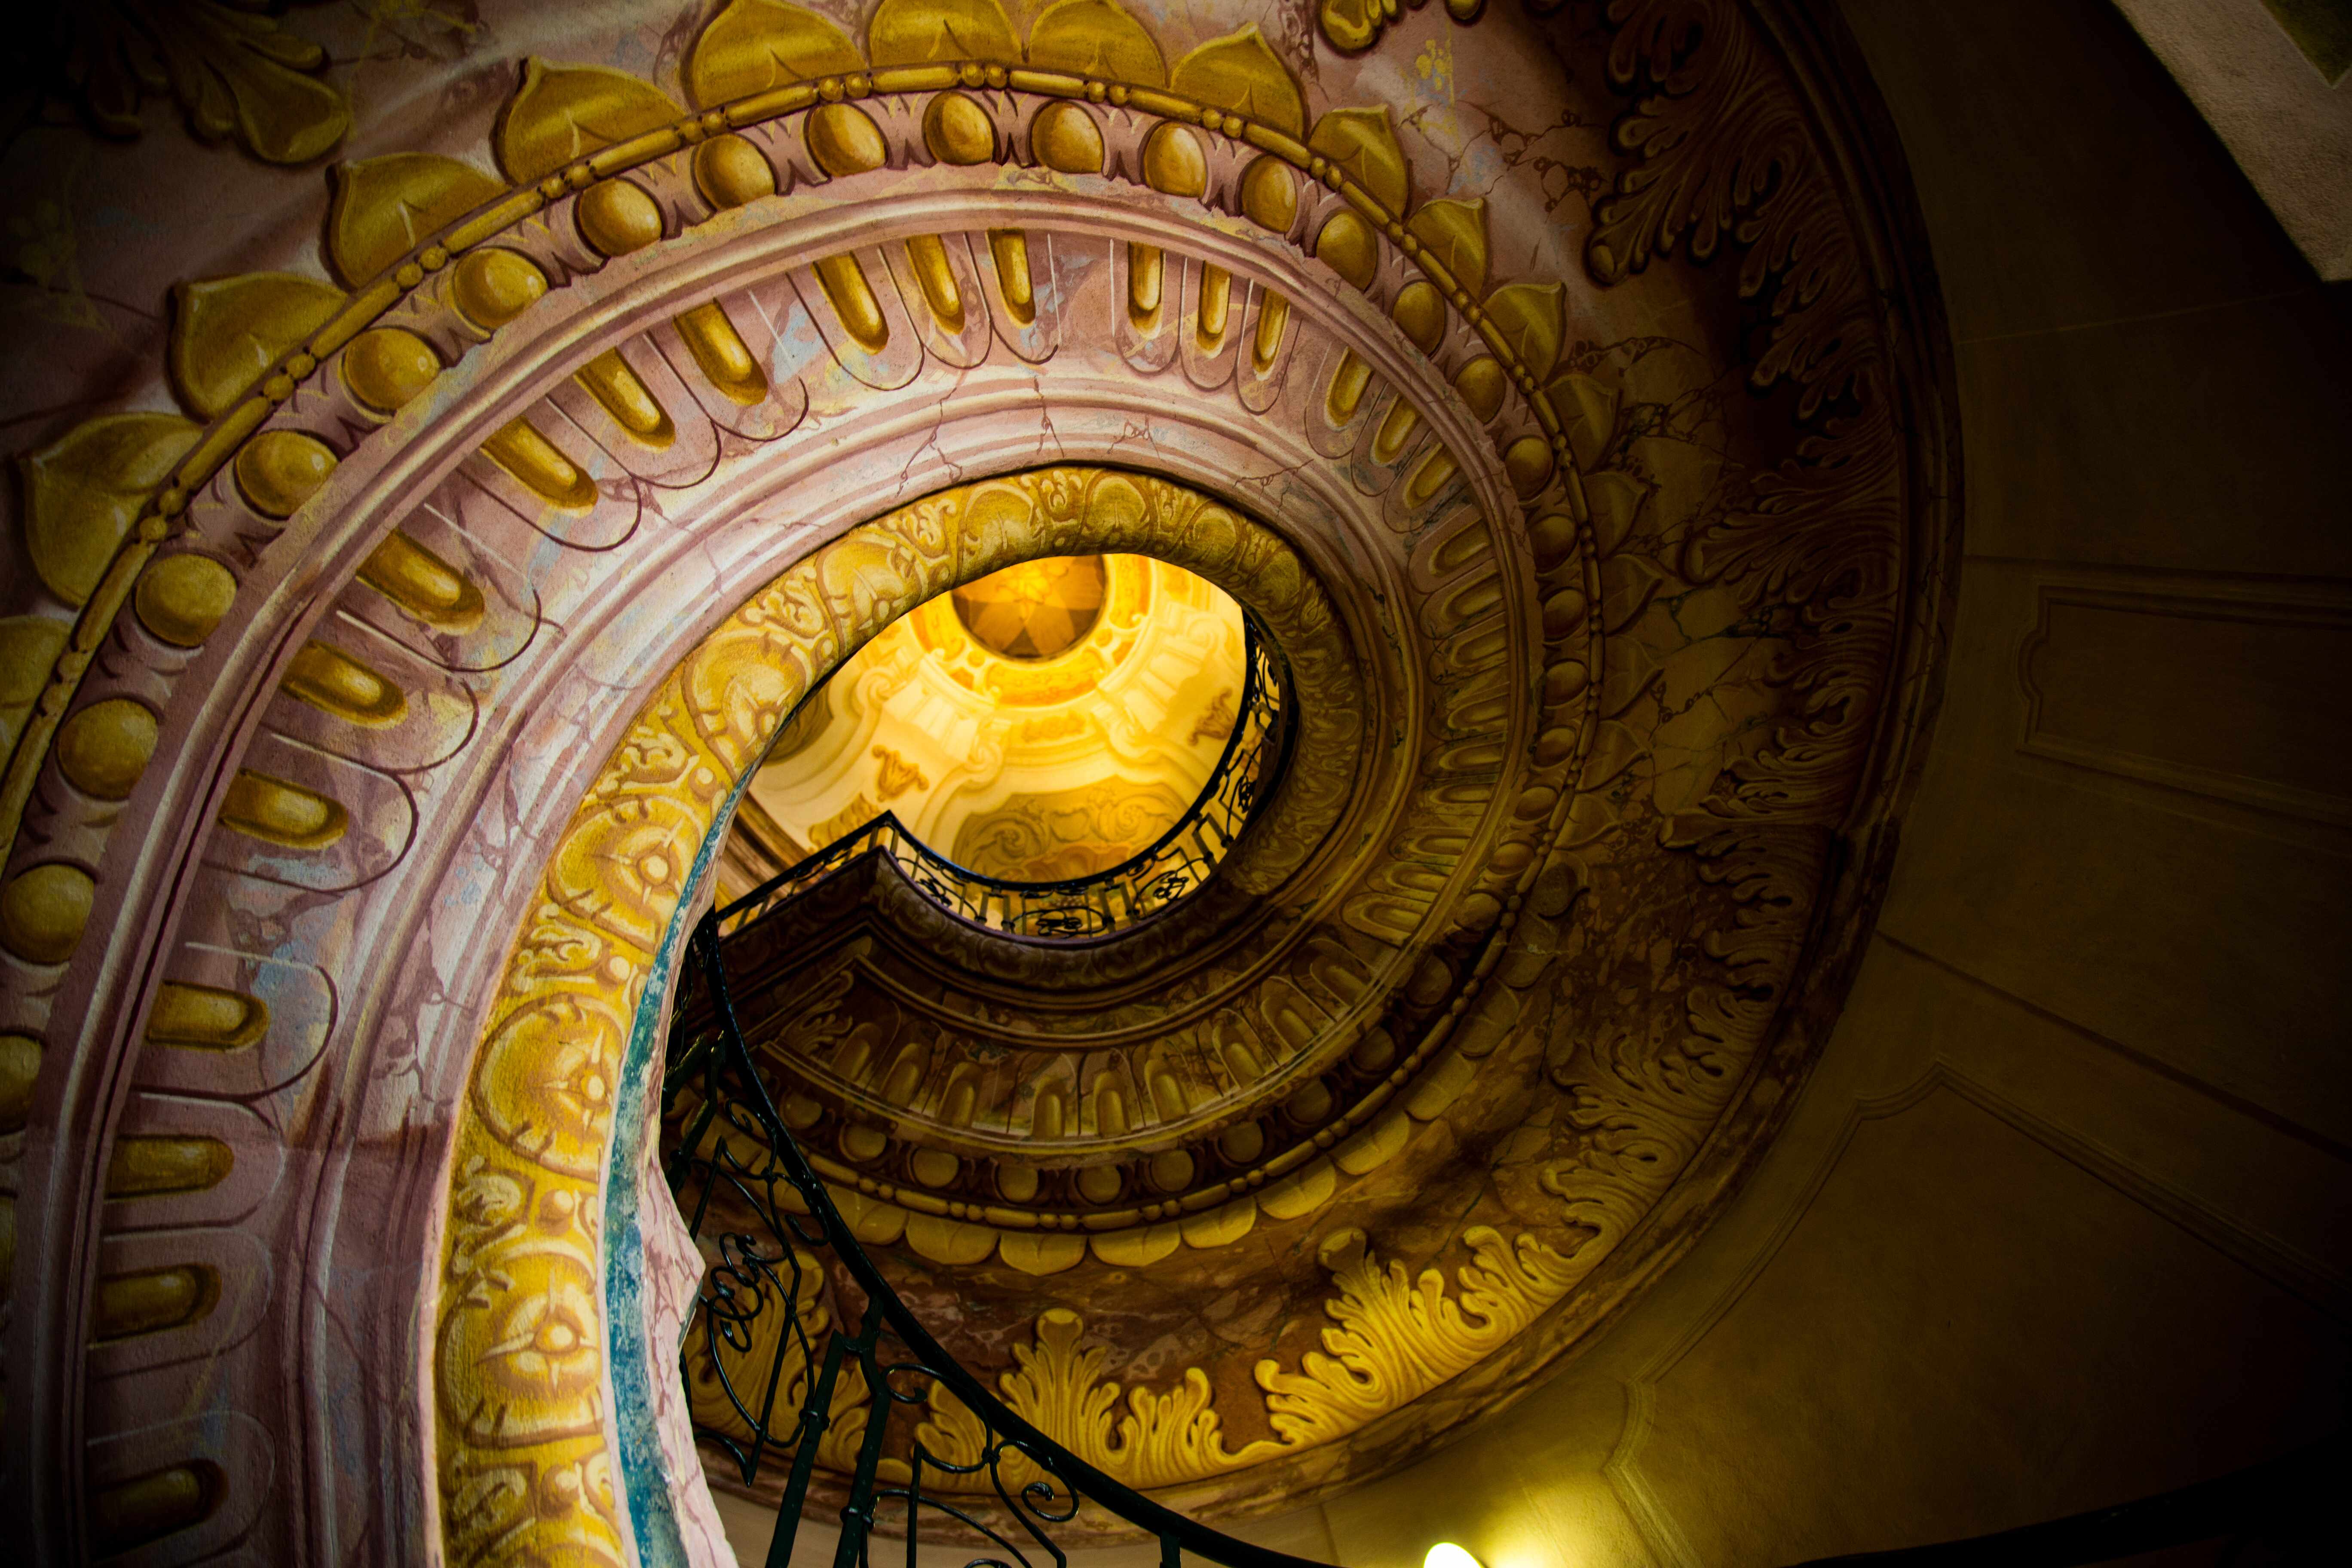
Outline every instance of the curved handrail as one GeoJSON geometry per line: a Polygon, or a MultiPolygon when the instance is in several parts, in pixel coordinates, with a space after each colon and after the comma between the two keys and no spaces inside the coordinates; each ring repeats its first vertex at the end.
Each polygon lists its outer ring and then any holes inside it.
{"type": "MultiPolygon", "coordinates": [[[[783,889],[833,870],[881,840],[871,823],[744,898],[703,916],[688,942],[688,975],[698,969],[709,1006],[673,1015],[716,1026],[674,1048],[663,1089],[665,1119],[683,1110],[688,1124],[668,1162],[669,1178],[699,1242],[723,1192],[766,1234],[738,1228],[722,1233],[696,1304],[684,1360],[690,1385],[696,1373],[692,1326],[701,1329],[702,1368],[719,1384],[742,1433],[698,1425],[698,1433],[730,1453],[748,1484],[772,1450],[790,1451],[792,1465],[766,1568],[787,1568],[845,1367],[855,1365],[871,1400],[851,1468],[835,1568],[863,1568],[882,1506],[904,1508],[909,1567],[925,1521],[954,1521],[991,1546],[970,1568],[1040,1568],[1012,1531],[1059,1565],[1066,1559],[1044,1526],[1074,1521],[1087,1500],[1160,1541],[1162,1568],[1176,1568],[1184,1551],[1231,1568],[1325,1568],[1324,1564],[1233,1538],[1166,1508],[1091,1465],[1007,1405],[931,1336],[876,1267],[779,1115],[753,1063],[733,1002],[721,950],[725,922],[758,910],[783,889]],[[936,1456],[914,1435],[903,1481],[882,1474],[894,1415],[929,1397],[904,1385],[914,1380],[945,1390],[981,1426],[976,1458],[936,1456]],[[836,1280],[814,1252],[828,1253],[864,1300],[854,1327],[828,1323],[819,1301],[836,1280]],[[725,1363],[760,1348],[756,1325],[770,1312],[775,1345],[759,1386],[738,1387],[725,1363]],[[924,1493],[924,1472],[984,1480],[977,1507],[970,1489],[924,1493]],[[1018,1457],[1043,1479],[1007,1478],[1006,1461],[1018,1457]]],[[[2323,1496],[2352,1448],[2344,1438],[2175,1492],[1976,1539],[1816,1561],[1806,1567],[1961,1568],[1977,1563],[2072,1568],[2154,1549],[2278,1526],[2323,1496]]],[[[988,881],[938,857],[898,830],[929,863],[988,881]]],[[[1243,725],[1237,721],[1216,778],[1233,766],[1243,725]]],[[[1079,889],[1125,868],[1044,887],[1079,889]]]]}
{"type": "Polygon", "coordinates": [[[909,833],[893,812],[885,811],[717,910],[722,931],[740,928],[869,849],[888,854],[918,890],[958,917],[1024,938],[1066,941],[1093,939],[1155,915],[1205,883],[1237,839],[1264,791],[1285,770],[1296,726],[1287,704],[1288,672],[1278,648],[1254,616],[1244,610],[1244,677],[1234,723],[1210,777],[1185,812],[1148,847],[1116,866],[1081,878],[1021,883],[962,868],[909,833]]]}
{"type": "MultiPolygon", "coordinates": [[[[1006,1553],[973,1563],[1035,1568],[1030,1556],[1003,1531],[1016,1525],[1058,1565],[1066,1557],[1040,1525],[1069,1522],[1087,1500],[1160,1540],[1163,1568],[1175,1568],[1183,1551],[1234,1568],[1325,1568],[1310,1560],[1236,1540],[1156,1503],[1087,1462],[1008,1406],[930,1336],[868,1257],[777,1113],[750,1056],[728,985],[716,910],[699,921],[688,947],[707,986],[718,1032],[690,1042],[665,1078],[666,1115],[700,1079],[701,1097],[670,1165],[669,1180],[682,1198],[697,1175],[702,1180],[688,1222],[698,1239],[722,1189],[751,1205],[777,1249],[770,1254],[749,1231],[728,1232],[696,1303],[709,1364],[750,1433],[748,1451],[728,1434],[703,1430],[732,1453],[748,1484],[771,1446],[792,1447],[793,1458],[767,1568],[786,1568],[844,1363],[854,1357],[872,1400],[845,1506],[836,1568],[863,1564],[880,1503],[904,1505],[909,1568],[925,1511],[961,1521],[1006,1553]],[[981,1455],[971,1462],[933,1456],[915,1436],[908,1482],[884,1482],[879,1475],[894,1407],[925,1400],[896,1381],[914,1377],[945,1388],[982,1426],[981,1455]],[[815,1336],[828,1332],[818,1309],[827,1270],[802,1250],[827,1249],[866,1299],[855,1331],[830,1331],[819,1371],[815,1336]],[[755,1415],[728,1374],[722,1352],[755,1350],[751,1322],[772,1307],[782,1321],[755,1415]],[[960,1494],[924,1496],[923,1470],[985,1478],[1006,1520],[1003,1530],[978,1516],[960,1494]],[[1003,1461],[1016,1454],[1047,1479],[1008,1483],[1003,1461]],[[799,1411],[776,1421],[776,1398],[798,1386],[799,1411]],[[885,1359],[880,1347],[886,1331],[908,1351],[910,1360],[885,1359]],[[747,1139],[749,1160],[727,1139],[730,1129],[747,1139]]],[[[686,1368],[693,1377],[691,1333],[686,1368]]]]}

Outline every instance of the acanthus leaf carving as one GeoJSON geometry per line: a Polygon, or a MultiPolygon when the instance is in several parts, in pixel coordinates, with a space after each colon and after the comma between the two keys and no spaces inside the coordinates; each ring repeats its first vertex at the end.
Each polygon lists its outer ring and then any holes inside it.
{"type": "Polygon", "coordinates": [[[328,63],[325,50],[269,16],[222,0],[95,0],[88,5],[60,8],[44,21],[24,24],[39,35],[30,43],[46,69],[43,86],[71,96],[102,134],[135,138],[146,129],[142,105],[152,96],[166,95],[180,107],[190,131],[205,142],[235,140],[256,158],[274,164],[302,164],[331,152],[351,130],[351,105],[343,93],[321,75],[328,63]]]}

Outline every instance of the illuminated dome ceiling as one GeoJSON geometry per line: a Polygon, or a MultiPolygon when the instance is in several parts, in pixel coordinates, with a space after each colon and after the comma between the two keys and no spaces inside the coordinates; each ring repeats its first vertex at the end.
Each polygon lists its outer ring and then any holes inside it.
{"type": "Polygon", "coordinates": [[[950,592],[956,616],[980,645],[1003,657],[1026,660],[1046,660],[1064,653],[1091,629],[1100,614],[1108,585],[1101,556],[1052,558],[1021,564],[950,592]]]}
{"type": "Polygon", "coordinates": [[[1234,732],[1244,686],[1245,632],[1240,610],[1222,590],[1174,565],[1135,555],[1045,557],[934,597],[884,630],[804,701],[754,777],[738,816],[730,891],[752,869],[780,869],[889,811],[915,837],[961,868],[1006,881],[1047,882],[1102,873],[1149,848],[1195,804],[1234,732]]]}
{"type": "Polygon", "coordinates": [[[289,1466],[308,1496],[430,1452],[407,1506],[452,1563],[524,1549],[589,1563],[663,1559],[711,1523],[685,1422],[725,1417],[668,1357],[700,1269],[657,1176],[659,1044],[691,918],[879,809],[905,810],[933,849],[1017,880],[1097,868],[1201,795],[1253,625],[1279,659],[1290,728],[1212,875],[1150,920],[1070,937],[960,918],[887,875],[824,878],[744,929],[726,958],[778,1103],[877,1256],[950,1349],[1110,1474],[1214,1515],[1268,1510],[1362,1481],[1524,1391],[1687,1248],[1771,1135],[1843,998],[1933,703],[1952,537],[1939,329],[1886,148],[1769,4],[1295,9],[1236,0],[1160,15],[1104,1],[884,0],[826,8],[733,0],[692,14],[505,12],[499,91],[461,113],[408,106],[308,197],[317,226],[181,284],[151,401],[79,424],[32,458],[8,647],[35,662],[6,797],[20,816],[0,901],[9,1038],[54,1066],[70,1035],[105,1043],[47,1089],[82,1142],[20,1172],[19,1234],[78,1258],[76,1281],[197,1268],[246,1285],[148,1335],[108,1332],[84,1284],[20,1305],[13,1333],[89,1352],[24,1397],[87,1440],[96,1493],[199,1463],[228,1479],[177,1530],[192,1552],[276,1529],[289,1466]],[[290,1363],[366,1387],[348,1432],[283,1394],[290,1363]],[[315,1268],[236,1273],[250,1233],[309,1237],[315,1268]],[[211,1401],[202,1426],[152,1430],[137,1413],[211,1401]]]}

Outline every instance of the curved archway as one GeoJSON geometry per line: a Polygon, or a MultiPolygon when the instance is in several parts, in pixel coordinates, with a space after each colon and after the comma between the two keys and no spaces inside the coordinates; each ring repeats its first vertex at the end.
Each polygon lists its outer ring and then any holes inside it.
{"type": "MultiPolygon", "coordinates": [[[[516,932],[457,1119],[435,1364],[442,1474],[468,1479],[445,1492],[445,1507],[462,1530],[464,1492],[487,1472],[541,1474],[577,1466],[606,1442],[593,1347],[607,1342],[602,1301],[626,1298],[635,1259],[621,1247],[598,1259],[591,1224],[609,1207],[605,1182],[634,1185],[642,1173],[642,1132],[606,1148],[615,1129],[642,1122],[688,892],[707,877],[727,812],[792,708],[840,660],[915,605],[1025,559],[1112,548],[1161,556],[1225,584],[1310,663],[1330,615],[1326,600],[1286,547],[1264,530],[1163,483],[1085,470],[1049,470],[945,493],[855,529],[762,589],[694,648],[641,708],[549,854],[544,893],[516,932]]],[[[957,1205],[913,1220],[956,1251],[979,1216],[957,1205]]],[[[552,1522],[551,1540],[572,1541],[597,1518],[587,1506],[552,1522]]],[[[680,1390],[656,1368],[654,1404],[676,1405],[680,1390]]],[[[616,1367],[616,1389],[646,1374],[616,1367]]]]}
{"type": "MultiPolygon", "coordinates": [[[[1510,1394],[1672,1260],[1769,1134],[1839,994],[1932,684],[1945,531],[1937,426],[1898,432],[1876,388],[1933,384],[1879,328],[1891,304],[1818,163],[1768,204],[1839,267],[1781,322],[1757,381],[1795,378],[1795,413],[1721,392],[1738,358],[1710,328],[1643,371],[1637,327],[1738,315],[1719,288],[1641,269],[1685,218],[1626,192],[1574,275],[1504,277],[1499,239],[1554,258],[1536,200],[1427,195],[1388,117],[1309,89],[1255,28],[1162,52],[1123,11],[1087,0],[966,59],[911,58],[904,4],[876,12],[866,47],[796,76],[771,47],[805,14],[745,0],[711,18],[683,60],[684,104],[624,72],[530,64],[493,134],[500,173],[401,154],[341,170],[327,247],[345,290],[283,274],[222,279],[185,291],[171,369],[198,426],[157,414],[107,416],[46,454],[45,575],[84,595],[75,642],[11,767],[12,801],[35,801],[7,871],[12,1031],[37,1045],[79,1015],[106,1050],[43,1079],[57,1125],[92,1129],[26,1184],[27,1246],[79,1258],[24,1331],[100,1346],[29,1396],[100,1446],[93,1488],[131,1484],[182,1436],[135,1434],[126,1415],[200,1352],[245,1370],[183,1458],[240,1478],[181,1546],[238,1535],[279,1453],[436,1454],[444,1542],[455,1554],[520,1533],[607,1554],[659,1507],[608,1494],[622,1425],[607,1380],[656,1364],[611,1252],[580,1253],[628,1211],[635,1172],[598,1110],[643,1063],[661,942],[721,804],[795,693],[871,629],[945,584],[929,497],[1048,465],[1121,465],[1278,528],[1226,574],[1244,595],[1329,587],[1286,642],[1323,729],[1218,896],[1048,977],[1034,954],[943,938],[958,993],[933,1011],[984,1051],[1071,1059],[1075,1163],[1015,1196],[965,1141],[936,1184],[916,1169],[941,1119],[913,1106],[827,1172],[907,1261],[1007,1300],[1048,1276],[1109,1312],[1124,1275],[1259,1247],[1276,1263],[1244,1294],[1288,1337],[1178,1369],[1034,1310],[995,1351],[1082,1408],[1128,1390],[1142,1436],[1094,1422],[1070,1439],[1140,1480],[1213,1503],[1315,1496],[1510,1394]],[[336,1335],[394,1344],[416,1326],[323,1260],[380,1258],[457,1304],[413,1336],[447,1397],[352,1439],[274,1393],[261,1368],[325,1342],[262,1289],[253,1303],[127,1346],[92,1333],[96,1279],[296,1214],[336,1335]],[[638,700],[794,562],[830,575],[717,690],[677,697],[679,729],[627,739],[638,700]],[[482,931],[509,931],[551,977],[525,1015],[482,931]],[[190,1048],[228,1051],[268,1109],[210,1093],[190,1048]],[[1398,1213],[1416,1183],[1460,1199],[1443,1236],[1398,1213]],[[627,807],[575,843],[571,804],[600,788],[627,807]],[[165,1173],[109,1198],[110,1169],[165,1173]]],[[[879,1088],[844,1068],[811,1103],[880,1110],[879,1088]]],[[[1115,547],[1125,519],[1064,542],[1115,547]]]]}

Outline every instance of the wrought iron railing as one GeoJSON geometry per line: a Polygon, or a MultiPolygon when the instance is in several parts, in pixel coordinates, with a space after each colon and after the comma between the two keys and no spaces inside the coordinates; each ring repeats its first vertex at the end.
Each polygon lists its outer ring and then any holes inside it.
{"type": "Polygon", "coordinates": [[[974,1567],[1034,1568],[1066,1561],[1055,1531],[1074,1526],[1091,1534],[1121,1522],[1158,1540],[1162,1568],[1177,1568],[1184,1552],[1233,1568],[1318,1568],[1307,1560],[1235,1540],[1164,1508],[1087,1463],[1008,1406],[950,1355],[918,1321],[866,1255],[778,1115],[751,1059],[733,1008],[715,912],[699,922],[689,947],[689,970],[707,990],[709,1026],[688,1040],[674,1038],[663,1090],[665,1123],[677,1132],[666,1166],[675,1196],[709,1263],[682,1354],[698,1435],[726,1456],[747,1486],[777,1464],[788,1465],[767,1565],[786,1568],[823,1459],[841,1497],[835,1568],[870,1568],[870,1542],[877,1528],[903,1535],[908,1568],[923,1534],[963,1536],[974,1567]]]}
{"type": "MultiPolygon", "coordinates": [[[[1178,1568],[1184,1553],[1234,1568],[1324,1568],[1321,1564],[1230,1537],[1161,1506],[1094,1467],[1009,1406],[928,1333],[867,1255],[782,1120],[752,1058],[730,992],[722,940],[872,849],[890,854],[914,887],[967,920],[1034,937],[1081,937],[1134,923],[1201,884],[1237,838],[1257,795],[1280,774],[1287,742],[1280,662],[1253,624],[1243,710],[1196,810],[1142,855],[1096,878],[1025,887],[982,877],[935,856],[886,816],[700,921],[689,942],[662,1092],[667,1180],[708,1265],[681,1352],[696,1431],[749,1486],[785,1468],[767,1568],[787,1568],[813,1492],[839,1498],[835,1568],[869,1568],[877,1530],[902,1537],[908,1568],[923,1538],[959,1532],[973,1547],[968,1568],[1037,1568],[1067,1562],[1057,1529],[1096,1537],[1121,1523],[1157,1540],[1162,1568],[1178,1568]],[[1155,896],[1152,878],[1174,868],[1187,879],[1176,891],[1155,896]],[[1085,911],[1066,928],[1049,919],[1063,910],[1085,911]]],[[[2352,1450],[2342,1439],[2233,1476],[2122,1506],[1980,1539],[1821,1562],[1923,1568],[1989,1564],[2074,1568],[2130,1553],[2228,1535],[2232,1546],[2303,1538],[2313,1499],[2326,1499],[2352,1450]]]]}
{"type": "MultiPolygon", "coordinates": [[[[690,938],[661,1096],[669,1185],[708,1265],[680,1351],[696,1433],[750,1486],[785,1466],[766,1568],[786,1568],[824,1464],[824,1493],[841,1504],[835,1568],[871,1568],[877,1531],[901,1537],[909,1568],[923,1540],[958,1531],[973,1548],[966,1568],[1063,1568],[1068,1559],[1055,1531],[1072,1525],[1096,1540],[1114,1522],[1157,1539],[1162,1568],[1179,1568],[1185,1553],[1233,1568],[1325,1568],[1193,1522],[1103,1473],[1009,1406],[935,1341],[878,1270],[782,1120],[751,1057],[730,990],[717,909],[690,938]]],[[[1973,1540],[1818,1561],[1808,1568],[2077,1568],[2179,1544],[2222,1540],[2222,1564],[2322,1560],[2320,1511],[2352,1459],[2352,1443],[2334,1441],[2171,1493],[1973,1540]]]]}
{"type": "Polygon", "coordinates": [[[957,865],[914,837],[889,811],[832,842],[717,911],[722,931],[731,931],[772,910],[862,855],[876,851],[892,859],[909,884],[945,910],[976,924],[1022,937],[1084,941],[1131,926],[1169,907],[1204,884],[1238,839],[1254,808],[1281,773],[1295,725],[1286,709],[1286,668],[1272,640],[1245,611],[1244,676],[1232,728],[1209,780],[1189,810],[1148,847],[1116,867],[1084,877],[1057,881],[1021,882],[992,877],[957,865]]]}
{"type": "MultiPolygon", "coordinates": [[[[789,1462],[766,1568],[787,1568],[824,1450],[844,1479],[834,1568],[869,1568],[877,1527],[903,1536],[908,1568],[914,1568],[925,1525],[963,1533],[977,1548],[967,1568],[1034,1568],[1067,1563],[1055,1527],[1121,1521],[1158,1540],[1161,1568],[1179,1568],[1184,1552],[1233,1568],[1324,1568],[1319,1563],[1234,1539],[1164,1508],[1089,1465],[1001,1401],[929,1335],[868,1258],[780,1119],[751,1062],[728,989],[716,917],[705,916],[690,943],[690,964],[709,992],[711,1027],[674,1047],[664,1088],[665,1120],[681,1130],[667,1165],[673,1190],[709,1261],[683,1354],[698,1435],[725,1453],[747,1485],[768,1465],[789,1462]]],[[[2342,1436],[2246,1470],[2147,1499],[1986,1537],[1814,1562],[1808,1568],[2075,1568],[2190,1543],[2218,1542],[2220,1563],[2333,1561],[2341,1549],[2332,1502],[2352,1451],[2342,1436]]]]}

